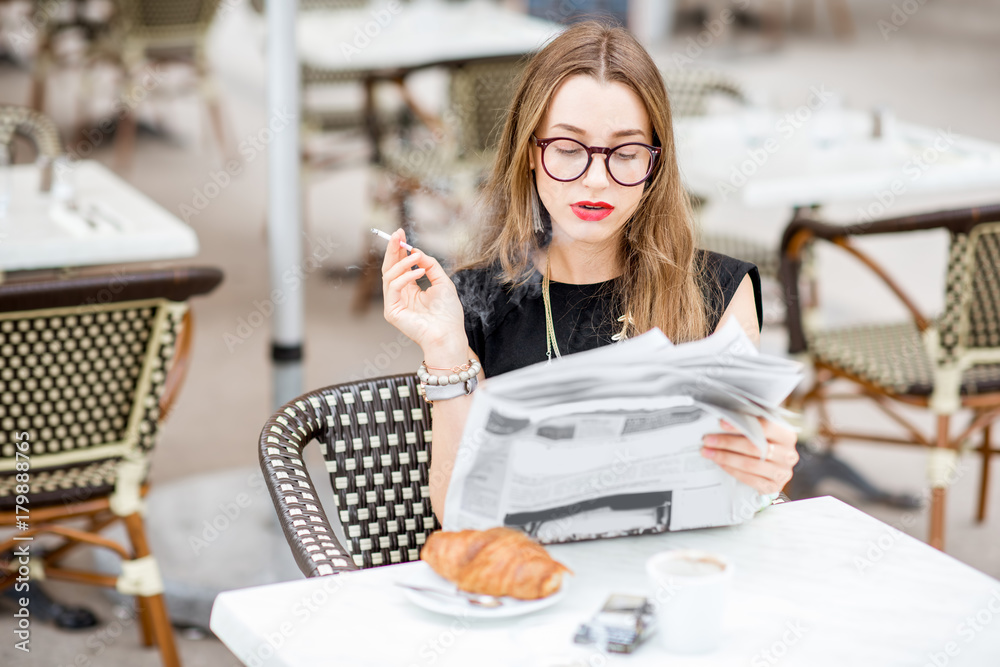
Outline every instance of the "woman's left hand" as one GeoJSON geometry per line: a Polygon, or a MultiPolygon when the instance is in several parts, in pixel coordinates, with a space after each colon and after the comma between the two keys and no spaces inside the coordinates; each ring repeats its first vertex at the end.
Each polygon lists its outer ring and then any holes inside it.
{"type": "Polygon", "coordinates": [[[775,423],[760,419],[769,447],[767,459],[762,461],[757,447],[747,438],[726,422],[720,423],[727,433],[708,434],[703,438],[704,446],[701,451],[703,456],[715,462],[724,470],[740,481],[750,486],[762,494],[767,495],[780,492],[792,477],[792,469],[799,459],[796,449],[797,435],[792,431],[775,423]]]}

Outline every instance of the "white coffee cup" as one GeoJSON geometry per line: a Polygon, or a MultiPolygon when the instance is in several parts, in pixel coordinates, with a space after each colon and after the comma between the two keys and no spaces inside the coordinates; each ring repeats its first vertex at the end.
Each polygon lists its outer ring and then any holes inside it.
{"type": "Polygon", "coordinates": [[[727,559],[711,552],[688,549],[679,549],[657,553],[647,561],[647,572],[656,587],[653,598],[657,608],[657,634],[663,647],[672,652],[690,654],[711,652],[721,645],[726,595],[735,566],[727,559]]]}

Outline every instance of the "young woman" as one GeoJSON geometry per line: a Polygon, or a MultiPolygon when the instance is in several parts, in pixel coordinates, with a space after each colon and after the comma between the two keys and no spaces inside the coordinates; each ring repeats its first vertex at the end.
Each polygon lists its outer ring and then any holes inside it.
{"type": "MultiPolygon", "coordinates": [[[[760,341],[760,277],[754,265],[696,249],[691,211],[678,174],[668,101],[662,77],[647,52],[626,30],[589,21],[569,27],[529,61],[519,82],[499,142],[496,161],[484,191],[480,242],[474,259],[450,278],[435,259],[417,250],[408,255],[398,242],[405,240],[401,230],[393,234],[383,264],[385,319],[422,347],[428,399],[434,402],[430,495],[433,508],[441,520],[447,486],[472,397],[473,382],[448,383],[476,373],[479,380],[557,356],[597,347],[658,327],[675,343],[703,338],[734,317],[753,340],[760,341]],[[423,291],[415,282],[425,274],[431,286],[423,291]]],[[[797,457],[794,432],[765,421],[764,430],[771,445],[765,462],[745,437],[728,431],[707,436],[701,453],[762,494],[777,493],[789,480],[797,457]]]]}

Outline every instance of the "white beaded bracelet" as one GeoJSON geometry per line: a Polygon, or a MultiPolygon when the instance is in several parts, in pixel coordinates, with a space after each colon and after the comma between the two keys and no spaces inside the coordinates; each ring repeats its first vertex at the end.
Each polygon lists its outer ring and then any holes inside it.
{"type": "Polygon", "coordinates": [[[442,385],[457,384],[466,382],[472,378],[476,378],[481,370],[481,365],[479,361],[470,359],[468,364],[450,370],[457,371],[447,375],[438,376],[429,374],[426,364],[422,363],[417,372],[418,377],[421,382],[426,385],[442,385]]]}

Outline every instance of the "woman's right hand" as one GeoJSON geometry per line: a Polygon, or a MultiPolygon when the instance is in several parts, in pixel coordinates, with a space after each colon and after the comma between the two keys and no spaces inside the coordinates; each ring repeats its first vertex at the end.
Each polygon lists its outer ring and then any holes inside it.
{"type": "Polygon", "coordinates": [[[384,257],[382,268],[385,319],[425,350],[460,350],[459,356],[464,356],[468,345],[464,325],[464,311],[455,286],[438,262],[418,249],[409,254],[399,243],[405,240],[405,232],[401,229],[393,233],[384,257]],[[415,282],[425,274],[432,285],[424,291],[415,282]]]}

